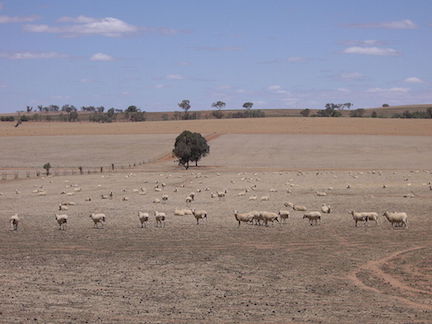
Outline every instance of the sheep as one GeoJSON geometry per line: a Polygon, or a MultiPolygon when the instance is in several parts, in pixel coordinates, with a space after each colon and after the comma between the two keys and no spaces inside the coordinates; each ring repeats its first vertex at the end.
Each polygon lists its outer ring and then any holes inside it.
{"type": "Polygon", "coordinates": [[[277,214],[273,212],[262,211],[261,213],[260,211],[260,215],[263,221],[265,226],[268,226],[268,222],[272,222],[273,223],[274,221],[279,222],[278,218],[278,214],[277,214]]]}
{"type": "Polygon", "coordinates": [[[353,209],[350,213],[352,214],[353,219],[355,223],[355,227],[357,227],[357,223],[360,222],[364,222],[364,225],[366,225],[368,221],[368,218],[367,213],[359,212],[354,212],[353,209]]]}
{"type": "Polygon", "coordinates": [[[18,218],[18,214],[15,214],[11,216],[10,219],[11,230],[13,231],[17,231],[18,229],[18,225],[20,221],[19,216],[18,218]]]}
{"type": "Polygon", "coordinates": [[[285,207],[289,207],[293,208],[294,204],[290,202],[285,202],[284,205],[285,207]]]}
{"type": "Polygon", "coordinates": [[[285,210],[279,210],[278,214],[281,220],[281,224],[286,222],[286,221],[289,217],[289,211],[285,210]]]}
{"type": "Polygon", "coordinates": [[[277,189],[273,188],[269,188],[271,189],[268,191],[273,192],[277,192],[277,189]]]}
{"type": "Polygon", "coordinates": [[[175,209],[174,211],[174,215],[177,216],[185,216],[185,212],[184,209],[175,209]]]}
{"type": "Polygon", "coordinates": [[[226,197],[227,192],[226,188],[224,191],[219,191],[216,193],[218,198],[221,199],[226,197]]]}
{"type": "Polygon", "coordinates": [[[67,202],[62,202],[61,205],[66,206],[72,206],[76,205],[76,203],[71,201],[67,202]]]}
{"type": "Polygon", "coordinates": [[[164,194],[164,196],[163,194],[161,198],[162,202],[164,202],[168,201],[168,197],[169,198],[167,194],[164,194]]]}
{"type": "Polygon", "coordinates": [[[250,196],[248,199],[252,201],[253,200],[257,200],[257,196],[255,194],[254,196],[250,196]]]}
{"type": "Polygon", "coordinates": [[[55,218],[59,226],[59,230],[65,230],[65,225],[67,224],[68,216],[65,214],[55,214],[55,218]]]}
{"type": "Polygon", "coordinates": [[[322,203],[321,210],[324,214],[325,213],[329,214],[331,211],[331,206],[324,203],[323,205],[322,203]]]}
{"type": "Polygon", "coordinates": [[[238,211],[236,210],[234,210],[234,216],[235,218],[238,222],[238,226],[240,226],[242,221],[243,222],[248,223],[252,221],[255,215],[254,214],[249,212],[250,213],[238,213],[238,211]]]}
{"type": "Polygon", "coordinates": [[[154,198],[152,202],[155,203],[160,203],[161,202],[159,198],[154,198]]]}
{"type": "Polygon", "coordinates": [[[369,223],[370,220],[371,221],[375,221],[376,225],[378,225],[378,213],[374,212],[370,212],[366,213],[366,215],[369,223]]]}
{"type": "Polygon", "coordinates": [[[187,196],[185,200],[186,204],[188,204],[188,205],[192,203],[193,199],[191,198],[193,197],[187,196]]]}
{"type": "Polygon", "coordinates": [[[146,223],[148,222],[149,218],[149,213],[145,212],[138,211],[138,217],[141,224],[141,228],[143,228],[146,223]]]}
{"type": "Polygon", "coordinates": [[[122,201],[127,201],[130,199],[126,196],[123,196],[122,199],[122,201]]]}
{"type": "Polygon", "coordinates": [[[101,199],[109,199],[109,195],[106,195],[102,194],[101,197],[101,199]]]}
{"type": "Polygon", "coordinates": [[[64,205],[60,204],[59,205],[58,210],[60,211],[64,210],[68,210],[68,207],[64,205]]]}
{"type": "Polygon", "coordinates": [[[321,218],[321,213],[318,211],[310,211],[312,212],[305,213],[303,217],[304,220],[305,218],[309,219],[310,225],[312,226],[313,224],[318,225],[319,222],[320,224],[321,218]]]}
{"type": "Polygon", "coordinates": [[[191,192],[188,197],[190,197],[193,201],[196,195],[195,192],[191,192]]]}
{"type": "Polygon", "coordinates": [[[321,197],[322,196],[327,196],[327,193],[322,191],[318,191],[317,190],[316,195],[321,197]]]}
{"type": "Polygon", "coordinates": [[[262,201],[269,201],[270,199],[270,197],[268,196],[261,196],[260,199],[262,201]]]}
{"type": "Polygon", "coordinates": [[[204,219],[205,218],[207,222],[207,211],[203,210],[198,210],[192,209],[192,212],[196,220],[197,224],[198,225],[199,225],[199,221],[200,219],[204,219]]]}
{"type": "Polygon", "coordinates": [[[298,211],[306,211],[307,209],[305,206],[301,205],[294,205],[292,206],[293,210],[298,211]]]}
{"type": "Polygon", "coordinates": [[[407,228],[407,214],[404,212],[391,212],[385,211],[383,215],[391,224],[393,229],[395,226],[395,225],[399,227],[403,227],[407,228]]]}
{"type": "Polygon", "coordinates": [[[91,201],[91,197],[87,197],[86,199],[85,197],[85,201],[89,201],[90,202],[91,201]]]}
{"type": "Polygon", "coordinates": [[[166,214],[163,212],[154,211],[156,223],[156,227],[160,226],[161,227],[165,227],[165,224],[166,214]]]}
{"type": "Polygon", "coordinates": [[[102,213],[92,213],[88,216],[93,220],[94,224],[94,227],[97,228],[99,223],[100,224],[101,224],[103,229],[103,224],[105,223],[106,219],[106,215],[102,213]]]}

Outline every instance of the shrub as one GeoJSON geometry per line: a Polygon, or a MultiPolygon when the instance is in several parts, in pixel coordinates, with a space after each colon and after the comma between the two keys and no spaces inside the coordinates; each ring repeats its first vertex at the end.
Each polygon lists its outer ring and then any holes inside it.
{"type": "Polygon", "coordinates": [[[304,117],[309,117],[310,113],[311,112],[309,108],[307,108],[303,110],[299,113],[304,117]]]}

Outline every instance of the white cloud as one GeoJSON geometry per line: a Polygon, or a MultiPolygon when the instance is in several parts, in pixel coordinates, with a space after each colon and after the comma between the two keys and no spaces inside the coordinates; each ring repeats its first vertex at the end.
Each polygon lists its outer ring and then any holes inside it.
{"type": "Polygon", "coordinates": [[[267,87],[267,91],[268,90],[273,93],[280,94],[286,94],[289,92],[285,90],[279,85],[271,85],[267,87]]]}
{"type": "Polygon", "coordinates": [[[343,42],[344,44],[352,46],[375,46],[384,45],[385,43],[385,42],[377,40],[351,40],[343,42]]]}
{"type": "Polygon", "coordinates": [[[185,77],[179,74],[170,74],[166,76],[166,79],[171,80],[183,80],[184,78],[185,77]]]}
{"type": "Polygon", "coordinates": [[[109,55],[102,53],[97,53],[93,55],[92,55],[90,59],[92,61],[112,61],[113,59],[113,57],[109,55]]]}
{"type": "Polygon", "coordinates": [[[367,47],[362,47],[355,46],[344,49],[343,53],[348,54],[356,54],[367,55],[388,56],[395,56],[400,54],[397,50],[390,48],[367,47]]]}
{"type": "Polygon", "coordinates": [[[42,24],[40,25],[29,24],[24,26],[24,30],[30,32],[36,32],[43,33],[41,32],[61,34],[67,36],[92,35],[99,35],[109,37],[118,37],[139,31],[138,27],[129,24],[119,19],[111,17],[101,18],[95,18],[83,16],[80,16],[75,18],[71,17],[63,17],[58,20],[61,22],[71,22],[75,24],[64,26],[51,26],[42,24]]]}
{"type": "Polygon", "coordinates": [[[404,80],[404,81],[408,83],[421,83],[425,82],[421,79],[416,77],[409,77],[404,80]]]}
{"type": "Polygon", "coordinates": [[[52,59],[65,58],[69,57],[67,55],[55,52],[11,52],[13,53],[5,52],[0,52],[0,58],[11,59],[15,60],[28,59],[52,59]]]}
{"type": "Polygon", "coordinates": [[[374,28],[395,29],[414,29],[418,28],[416,24],[410,20],[406,19],[404,20],[387,22],[375,23],[358,24],[354,24],[348,25],[352,27],[365,28],[374,28]]]}
{"type": "Polygon", "coordinates": [[[358,72],[345,72],[340,74],[339,77],[344,80],[358,80],[364,78],[364,75],[358,72]]]}
{"type": "Polygon", "coordinates": [[[282,58],[278,58],[266,61],[262,61],[257,63],[264,64],[269,64],[284,63],[288,62],[289,63],[297,63],[306,62],[307,60],[307,58],[298,56],[291,56],[293,57],[282,58]]]}
{"type": "Polygon", "coordinates": [[[386,88],[388,89],[382,88],[372,88],[367,90],[367,92],[372,93],[405,93],[409,92],[410,89],[408,88],[395,87],[391,88],[386,88]]]}
{"type": "Polygon", "coordinates": [[[7,23],[17,23],[28,22],[32,22],[40,18],[37,16],[10,16],[0,15],[0,24],[7,23]]]}

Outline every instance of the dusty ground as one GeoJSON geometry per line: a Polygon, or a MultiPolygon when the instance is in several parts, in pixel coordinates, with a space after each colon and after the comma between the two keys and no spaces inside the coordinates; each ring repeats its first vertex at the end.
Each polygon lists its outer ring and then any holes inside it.
{"type": "Polygon", "coordinates": [[[0,268],[0,322],[105,323],[336,323],[432,323],[432,244],[431,225],[432,193],[428,183],[432,181],[431,167],[425,167],[430,156],[430,137],[372,137],[361,136],[347,142],[304,136],[300,140],[308,146],[293,159],[289,149],[276,150],[278,142],[290,147],[298,143],[284,134],[271,139],[254,135],[247,142],[238,135],[224,135],[213,140],[211,155],[198,167],[184,172],[169,161],[150,165],[131,174],[121,173],[9,181],[0,183],[0,268]],[[318,210],[323,202],[333,205],[332,214],[323,216],[321,226],[310,226],[301,213],[292,211],[287,224],[270,226],[237,225],[232,211],[264,210],[278,211],[286,201],[307,205],[309,210],[318,210]],[[379,224],[355,227],[349,214],[349,209],[383,212],[387,210],[407,211],[409,218],[408,229],[393,229],[381,216],[379,224]],[[191,207],[208,210],[208,222],[196,226],[194,218],[173,216],[173,209],[185,206],[184,199],[192,190],[198,194],[191,207]],[[156,228],[153,216],[147,228],[141,229],[136,216],[138,210],[149,211],[157,210],[167,212],[166,228],[156,228]],[[62,201],[77,202],[67,211],[69,222],[66,231],[59,231],[53,215],[62,201]],[[105,229],[94,229],[88,214],[95,211],[107,213],[105,229]],[[18,232],[8,231],[8,219],[16,211],[23,220],[18,232]],[[259,153],[270,158],[243,158],[253,144],[260,146],[259,153]],[[210,199],[210,191],[228,189],[226,200],[210,199]],[[270,195],[270,202],[248,201],[250,195],[270,195]],[[166,193],[170,196],[167,204],[153,204],[152,200],[166,193]],[[231,167],[218,166],[222,154],[233,161],[231,167]],[[346,171],[355,166],[357,156],[365,157],[359,170],[346,171]],[[156,180],[167,184],[162,192],[153,191],[156,180]],[[302,156],[306,172],[294,171],[272,172],[267,170],[301,169],[302,156]],[[47,196],[39,196],[31,191],[42,185],[47,196]],[[331,156],[337,156],[329,170],[314,171],[331,162],[331,156]],[[114,192],[114,200],[102,200],[99,195],[114,192]],[[255,185],[256,189],[241,197],[238,193],[255,185]],[[377,150],[387,154],[387,160],[375,157],[377,150]],[[326,197],[319,197],[314,193],[319,190],[328,192],[326,197]],[[142,187],[147,190],[145,196],[133,191],[142,187]],[[363,146],[345,153],[350,144],[363,146]],[[417,151],[413,159],[401,158],[417,151]],[[74,191],[74,183],[83,190],[74,191]],[[393,167],[383,167],[385,160],[393,167]],[[68,197],[62,191],[74,193],[68,197]],[[403,198],[408,194],[413,194],[413,198],[403,198]],[[245,172],[238,171],[243,165],[245,172]]]}
{"type": "Polygon", "coordinates": [[[122,122],[109,124],[89,123],[46,123],[31,122],[25,123],[15,129],[14,123],[0,122],[0,137],[7,136],[40,136],[69,135],[114,135],[137,134],[178,134],[186,129],[206,134],[215,132],[222,134],[328,134],[381,135],[418,136],[432,136],[432,119],[404,119],[348,118],[314,118],[281,117],[277,118],[261,118],[239,119],[173,121],[157,121],[138,123],[122,122]]]}

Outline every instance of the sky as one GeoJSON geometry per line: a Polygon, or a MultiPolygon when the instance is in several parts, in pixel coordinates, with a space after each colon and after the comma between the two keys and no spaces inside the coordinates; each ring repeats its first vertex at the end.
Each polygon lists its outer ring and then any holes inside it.
{"type": "Polygon", "coordinates": [[[211,103],[220,100],[226,102],[226,109],[241,109],[243,102],[254,102],[254,108],[323,108],[326,103],[353,103],[353,108],[379,107],[383,104],[432,104],[432,1],[426,0],[325,0],[221,0],[215,1],[193,0],[73,0],[0,0],[0,113],[24,110],[26,106],[71,104],[77,107],[92,105],[124,109],[132,104],[146,111],[178,111],[177,103],[184,99],[189,99],[193,110],[211,109],[211,103]]]}

